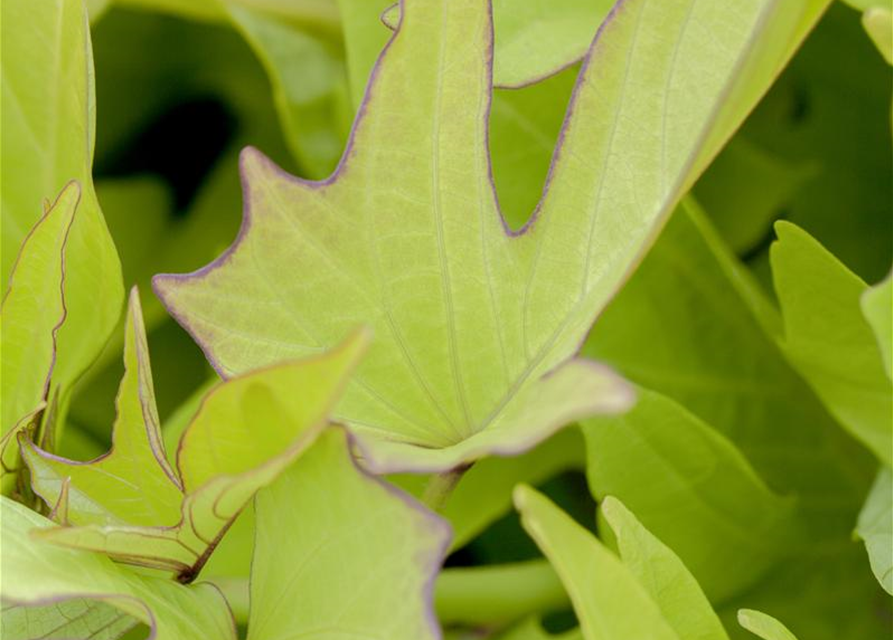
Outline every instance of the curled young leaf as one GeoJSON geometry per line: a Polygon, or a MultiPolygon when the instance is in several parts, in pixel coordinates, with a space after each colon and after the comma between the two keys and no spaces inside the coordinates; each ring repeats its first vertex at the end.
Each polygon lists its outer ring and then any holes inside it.
{"type": "Polygon", "coordinates": [[[10,487],[11,473],[18,468],[18,445],[16,439],[19,432],[36,419],[45,405],[55,362],[57,332],[67,316],[62,290],[65,274],[65,250],[69,230],[74,219],[80,197],[80,189],[77,183],[70,183],[33,228],[23,244],[0,310],[0,348],[3,354],[0,379],[0,410],[2,433],[2,471],[4,494],[10,487]]]}
{"type": "Polygon", "coordinates": [[[655,640],[683,640],[665,618],[661,610],[630,570],[597,539],[541,494],[522,484],[514,490],[515,504],[521,515],[523,526],[553,565],[569,593],[585,640],[626,640],[630,638],[647,638],[655,640]]]}

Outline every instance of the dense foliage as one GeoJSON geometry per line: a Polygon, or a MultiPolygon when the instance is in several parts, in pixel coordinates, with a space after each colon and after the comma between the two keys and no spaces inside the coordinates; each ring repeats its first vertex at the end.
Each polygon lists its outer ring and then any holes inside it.
{"type": "Polygon", "coordinates": [[[893,320],[893,160],[891,156],[891,7],[877,0],[401,0],[23,0],[2,3],[2,389],[0,597],[3,640],[48,638],[492,640],[731,640],[875,640],[893,633],[893,320]]]}

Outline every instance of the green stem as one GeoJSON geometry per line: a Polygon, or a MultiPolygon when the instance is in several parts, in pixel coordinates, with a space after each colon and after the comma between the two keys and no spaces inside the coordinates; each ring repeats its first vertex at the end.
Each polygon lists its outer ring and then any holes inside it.
{"type": "Polygon", "coordinates": [[[434,511],[440,512],[461,478],[471,465],[463,465],[454,469],[438,474],[432,476],[424,491],[422,498],[422,502],[434,511]]]}
{"type": "Polygon", "coordinates": [[[558,577],[546,560],[535,560],[526,562],[476,567],[451,568],[443,570],[438,578],[435,589],[435,609],[442,624],[499,627],[532,614],[555,611],[569,606],[569,599],[558,577]]]}

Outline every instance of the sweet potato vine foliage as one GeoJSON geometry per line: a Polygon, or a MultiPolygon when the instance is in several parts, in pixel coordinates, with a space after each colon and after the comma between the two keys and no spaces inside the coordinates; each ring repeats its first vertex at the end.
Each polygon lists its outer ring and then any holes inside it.
{"type": "Polygon", "coordinates": [[[0,629],[4,638],[318,639],[680,640],[881,638],[893,632],[893,425],[891,257],[891,7],[882,1],[766,0],[405,0],[393,6],[376,0],[5,0],[2,6],[2,205],[0,629]]]}

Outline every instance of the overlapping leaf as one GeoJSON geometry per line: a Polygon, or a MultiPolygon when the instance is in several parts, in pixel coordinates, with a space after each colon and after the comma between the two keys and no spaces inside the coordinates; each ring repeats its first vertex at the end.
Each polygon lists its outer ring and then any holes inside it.
{"type": "Polygon", "coordinates": [[[1,286],[4,293],[3,315],[2,414],[4,494],[11,491],[13,475],[6,472],[17,467],[16,433],[29,423],[42,426],[42,438],[51,447],[63,420],[72,385],[97,356],[118,320],[123,296],[120,265],[93,192],[91,176],[94,119],[93,108],[92,66],[85,10],[81,2],[45,2],[38,5],[14,0],[3,4],[2,17],[4,22],[2,90],[3,94],[4,166],[2,189],[3,234],[1,286]],[[63,190],[53,207],[45,203],[63,190]],[[15,287],[7,291],[15,267],[15,287]],[[34,51],[33,42],[44,43],[34,51]],[[49,417],[42,412],[48,405],[49,417]]]}
{"type": "Polygon", "coordinates": [[[641,388],[637,406],[625,416],[587,420],[583,424],[588,456],[587,474],[594,495],[600,499],[610,495],[618,496],[642,514],[642,518],[653,530],[663,532],[663,538],[682,557],[711,597],[720,600],[757,582],[786,551],[793,534],[794,501],[775,494],[770,490],[733,443],[669,397],[641,388]]]}
{"type": "Polygon", "coordinates": [[[191,276],[157,277],[156,289],[225,377],[284,357],[316,352],[361,319],[376,328],[376,342],[338,408],[337,417],[359,433],[371,468],[441,470],[493,453],[510,454],[525,449],[576,416],[626,407],[629,394],[610,374],[571,358],[595,318],[640,258],[692,175],[688,169],[712,155],[769,82],[794,45],[777,46],[778,34],[797,29],[804,14],[793,11],[795,24],[772,24],[770,45],[760,48],[762,30],[777,7],[770,2],[672,4],[636,1],[622,4],[593,46],[565,125],[564,135],[536,221],[518,235],[507,233],[500,219],[488,173],[486,117],[490,93],[490,25],[486,1],[472,0],[459,4],[408,2],[403,9],[402,26],[378,64],[347,153],[332,180],[311,184],[285,176],[252,150],[243,157],[247,210],[239,240],[219,261],[191,276]]]}
{"type": "MultiPolygon", "coordinates": [[[[617,640],[642,637],[657,640],[679,640],[684,627],[678,626],[669,620],[649,591],[622,562],[593,536],[542,495],[528,487],[520,486],[515,491],[515,505],[521,513],[523,526],[537,543],[555,568],[570,595],[585,640],[617,640]]],[[[699,616],[705,612],[695,609],[691,615],[699,616]]],[[[685,606],[691,606],[691,602],[683,600],[685,606]]]]}
{"type": "Polygon", "coordinates": [[[590,435],[590,441],[601,445],[593,460],[603,463],[590,471],[590,484],[598,496],[611,491],[632,509],[645,525],[677,552],[712,599],[726,602],[734,594],[749,593],[721,612],[733,619],[736,607],[771,609],[810,637],[834,639],[846,631],[855,637],[871,638],[885,629],[870,598],[877,589],[858,557],[865,552],[852,544],[851,533],[859,508],[868,491],[875,467],[870,455],[843,431],[787,362],[774,339],[781,321],[742,265],[729,253],[698,208],[688,201],[677,212],[648,258],[595,326],[584,351],[611,364],[638,385],[667,397],[648,410],[648,402],[624,420],[612,421],[590,435]],[[721,451],[731,452],[730,440],[765,483],[794,506],[794,538],[787,526],[774,530],[769,514],[778,512],[781,502],[756,484],[751,473],[742,474],[741,457],[716,456],[721,451]],[[681,487],[712,469],[747,483],[688,484],[690,490],[678,491],[680,483],[666,481],[662,473],[630,474],[630,469],[649,469],[656,463],[682,472],[681,487]],[[657,424],[634,426],[650,446],[631,446],[628,427],[661,405],[668,408],[657,424]],[[708,438],[681,442],[676,429],[663,431],[662,424],[678,424],[676,419],[691,423],[683,433],[702,432],[708,438]],[[750,485],[752,503],[721,499],[722,492],[740,490],[750,485]],[[773,536],[737,534],[735,522],[744,527],[768,525],[773,536]],[[706,489],[717,492],[708,504],[722,505],[718,521],[701,499],[706,489]],[[719,450],[699,447],[699,457],[691,457],[692,444],[727,440],[719,450]],[[833,625],[842,619],[863,620],[864,629],[838,629],[833,625]],[[752,558],[752,564],[709,560],[726,556],[752,558]],[[689,515],[684,524],[674,515],[679,511],[689,515]],[[704,429],[715,429],[723,435],[707,435],[704,429]],[[752,583],[766,570],[765,579],[752,583]]]}
{"type": "Polygon", "coordinates": [[[333,428],[324,433],[303,457],[257,497],[257,536],[252,568],[249,640],[259,640],[303,636],[329,640],[359,637],[382,640],[433,640],[441,634],[431,606],[433,582],[449,543],[449,527],[441,519],[404,494],[361,471],[352,460],[346,431],[333,428]]]}
{"type": "Polygon", "coordinates": [[[176,474],[167,461],[158,423],[147,350],[138,299],[135,289],[131,296],[125,355],[126,370],[120,389],[112,452],[87,464],[60,459],[26,441],[23,452],[31,472],[33,489],[53,508],[56,519],[67,526],[41,531],[41,537],[59,544],[103,551],[121,561],[173,570],[185,581],[195,577],[233,520],[256,491],[267,484],[308,447],[326,425],[328,413],[366,344],[365,334],[359,332],[334,351],[303,361],[283,364],[229,381],[209,394],[180,441],[176,474]]]}
{"type": "Polygon", "coordinates": [[[865,543],[872,570],[879,583],[888,593],[893,594],[893,474],[889,468],[882,468],[878,474],[857,522],[856,533],[865,543]]]}
{"type": "Polygon", "coordinates": [[[829,410],[847,430],[872,450],[885,465],[893,464],[893,385],[886,374],[877,339],[861,311],[860,300],[868,286],[804,231],[789,223],[781,222],[775,226],[779,241],[773,245],[771,257],[775,287],[784,318],[783,348],[792,363],[809,383],[829,410]]]}
{"type": "MultiPolygon", "coordinates": [[[[492,4],[492,16],[496,38],[494,49],[493,82],[496,87],[514,89],[536,83],[562,70],[583,58],[596,31],[615,3],[608,0],[531,0],[521,3],[510,0],[494,0],[492,4]]],[[[389,28],[396,29],[400,20],[400,4],[393,4],[380,18],[389,28]]]]}
{"type": "Polygon", "coordinates": [[[217,590],[205,583],[187,587],[164,579],[138,574],[100,555],[78,550],[59,548],[42,541],[34,533],[51,530],[53,523],[23,506],[2,496],[3,579],[0,588],[3,609],[2,634],[6,640],[32,640],[37,637],[62,637],[73,639],[117,638],[140,621],[149,626],[156,640],[235,640],[236,632],[226,603],[217,590]]]}
{"type": "MultiPolygon", "coordinates": [[[[528,487],[520,486],[515,490],[515,503],[521,514],[524,526],[556,568],[571,596],[584,638],[588,640],[623,640],[634,637],[649,638],[678,638],[688,640],[729,640],[727,633],[697,582],[675,553],[649,532],[621,502],[609,496],[600,506],[619,543],[620,559],[609,551],[600,542],[543,496],[528,487]]],[[[772,619],[758,612],[742,610],[741,614],[742,625],[756,619],[772,619]]]]}
{"type": "Polygon", "coordinates": [[[35,414],[45,406],[51,374],[55,361],[57,332],[65,318],[66,311],[61,293],[63,283],[65,245],[80,197],[80,190],[76,184],[71,184],[48,209],[24,244],[14,273],[13,285],[4,298],[0,315],[0,347],[3,353],[2,368],[2,401],[0,407],[2,418],[2,472],[5,493],[10,486],[11,474],[18,466],[18,448],[16,439],[20,431],[37,418],[35,414]]]}

